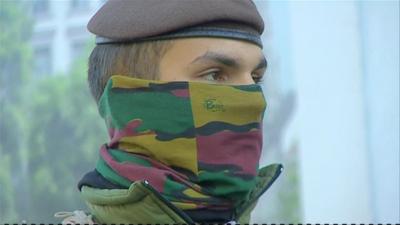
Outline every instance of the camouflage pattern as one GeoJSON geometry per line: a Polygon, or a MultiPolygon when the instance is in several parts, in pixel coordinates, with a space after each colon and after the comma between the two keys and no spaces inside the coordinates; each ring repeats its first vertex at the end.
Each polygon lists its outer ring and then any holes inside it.
{"type": "Polygon", "coordinates": [[[99,112],[106,122],[110,138],[109,142],[101,147],[99,159],[96,168],[105,178],[112,182],[128,188],[133,181],[147,180],[157,191],[179,208],[186,210],[204,208],[218,209],[233,208],[246,198],[255,185],[262,145],[262,119],[266,105],[260,85],[225,85],[194,82],[167,82],[139,79],[116,75],[109,79],[99,103],[99,112]]]}

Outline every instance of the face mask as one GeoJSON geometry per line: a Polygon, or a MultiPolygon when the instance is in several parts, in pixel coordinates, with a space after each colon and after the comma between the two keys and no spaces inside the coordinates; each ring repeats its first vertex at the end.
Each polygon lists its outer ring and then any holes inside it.
{"type": "Polygon", "coordinates": [[[97,171],[109,181],[128,188],[134,181],[145,180],[173,204],[182,209],[197,209],[204,208],[221,209],[232,208],[246,197],[250,190],[254,188],[262,146],[262,118],[266,105],[260,85],[225,85],[194,82],[168,82],[138,79],[117,75],[111,77],[99,102],[99,112],[106,122],[110,138],[110,142],[102,146],[99,160],[96,167],[97,171]]]}

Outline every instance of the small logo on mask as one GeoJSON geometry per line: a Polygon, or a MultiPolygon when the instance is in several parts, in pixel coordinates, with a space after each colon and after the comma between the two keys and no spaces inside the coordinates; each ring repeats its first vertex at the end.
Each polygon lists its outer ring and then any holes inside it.
{"type": "Polygon", "coordinates": [[[225,109],[223,104],[219,101],[217,99],[209,98],[204,101],[204,107],[207,111],[216,112],[225,112],[225,109]]]}

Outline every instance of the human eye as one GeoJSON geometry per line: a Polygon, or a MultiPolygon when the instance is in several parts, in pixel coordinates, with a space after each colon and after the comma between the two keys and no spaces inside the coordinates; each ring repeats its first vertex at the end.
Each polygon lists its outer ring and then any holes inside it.
{"type": "Polygon", "coordinates": [[[221,72],[222,71],[216,70],[209,70],[211,71],[207,71],[200,76],[202,79],[211,82],[221,82],[226,81],[228,77],[221,72]]]}
{"type": "Polygon", "coordinates": [[[264,80],[263,78],[264,76],[259,74],[253,73],[252,76],[252,78],[256,84],[262,84],[264,80]]]}

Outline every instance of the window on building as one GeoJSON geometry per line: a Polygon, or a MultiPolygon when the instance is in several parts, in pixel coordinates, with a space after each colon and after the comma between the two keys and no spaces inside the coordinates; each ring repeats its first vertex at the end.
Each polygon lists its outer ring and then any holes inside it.
{"type": "Polygon", "coordinates": [[[50,47],[46,46],[41,46],[34,49],[34,73],[36,77],[44,77],[50,75],[52,72],[52,68],[51,51],[50,47]]]}
{"type": "Polygon", "coordinates": [[[33,13],[35,17],[40,17],[49,15],[50,11],[50,4],[49,0],[34,0],[33,3],[33,13]]]}
{"type": "Polygon", "coordinates": [[[90,1],[88,0],[71,0],[70,4],[70,8],[72,12],[79,11],[86,11],[90,9],[90,1]]]}

